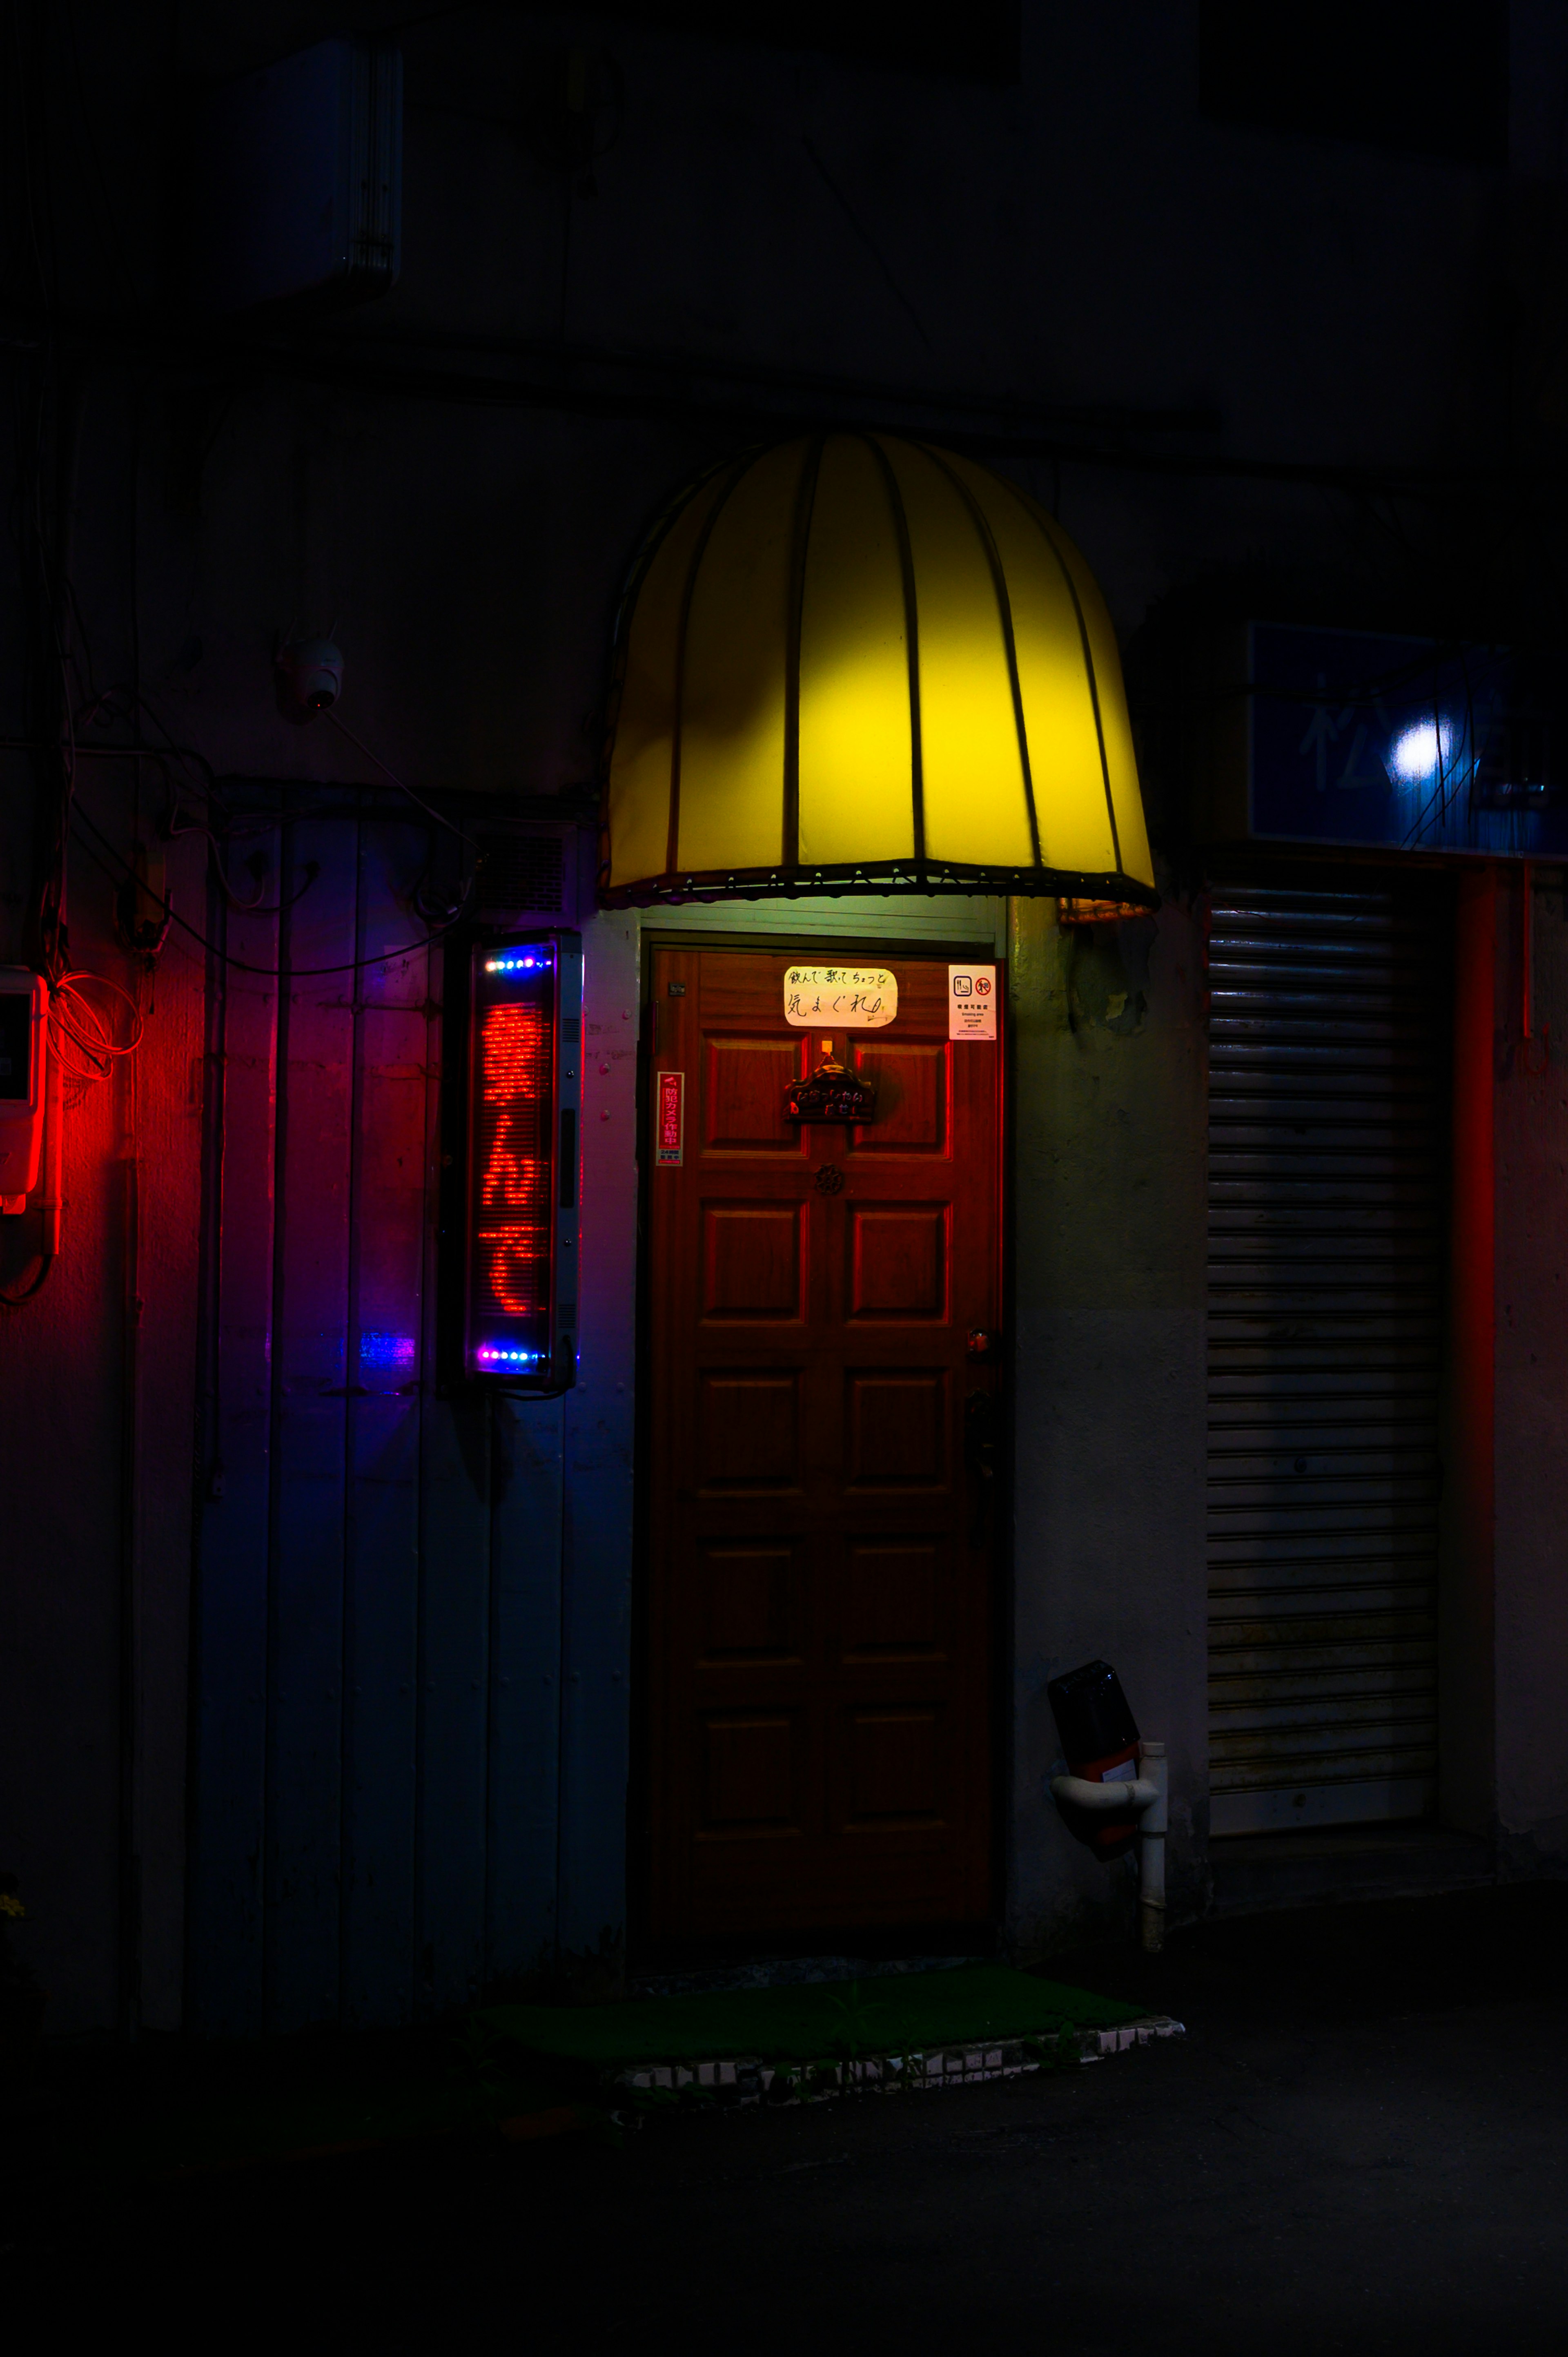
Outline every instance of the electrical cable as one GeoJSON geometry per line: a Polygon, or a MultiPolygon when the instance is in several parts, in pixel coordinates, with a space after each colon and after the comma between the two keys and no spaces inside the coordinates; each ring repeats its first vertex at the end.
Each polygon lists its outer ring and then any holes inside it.
{"type": "MultiPolygon", "coordinates": [[[[456,909],[446,922],[416,941],[384,951],[376,955],[311,967],[262,965],[238,958],[222,949],[171,909],[171,921],[210,955],[235,970],[271,979],[302,979],[353,972],[387,963],[400,957],[411,956],[446,938],[461,922],[475,879],[470,876],[456,909]]],[[[73,810],[73,818],[85,823],[124,875],[134,877],[134,868],[80,805],[73,810]]],[[[103,862],[85,842],[82,846],[102,868],[103,862]]]]}
{"type": "MultiPolygon", "coordinates": [[[[178,744],[153,702],[142,692],[121,683],[104,691],[75,716],[77,757],[145,759],[154,761],[177,793],[180,785],[168,770],[169,759],[188,762],[200,770],[207,797],[221,802],[220,780],[209,759],[194,748],[178,744]],[[127,722],[136,708],[144,711],[166,741],[164,747],[91,746],[80,742],[80,731],[93,725],[106,710],[127,722]]],[[[394,787],[434,822],[454,834],[482,858],[482,846],[465,829],[430,804],[333,712],[325,715],[350,743],[378,768],[394,787]]],[[[167,837],[201,830],[215,843],[241,832],[266,832],[276,823],[269,816],[247,821],[224,808],[230,828],[223,838],[212,828],[180,827],[166,822],[167,837]]],[[[271,913],[236,895],[220,869],[218,881],[233,906],[246,912],[271,913]]],[[[0,749],[33,749],[25,740],[0,738],[0,749]]]]}
{"type": "Polygon", "coordinates": [[[334,710],[328,709],[324,716],[352,744],[381,770],[393,785],[439,824],[454,834],[478,855],[480,846],[464,830],[427,803],[393,771],[373,750],[349,729],[334,710]]]}
{"type": "MultiPolygon", "coordinates": [[[[121,682],[102,692],[78,717],[80,728],[94,725],[105,711],[130,726],[138,711],[145,716],[166,741],[164,749],[170,756],[191,764],[202,772],[207,791],[216,791],[216,779],[210,761],[195,748],[178,743],[153,701],[145,691],[121,682]]],[[[81,748],[140,752],[151,757],[154,748],[147,747],[89,748],[81,748]]]]}
{"type": "Polygon", "coordinates": [[[46,1252],[39,1254],[38,1269],[27,1286],[17,1293],[11,1293],[0,1290],[0,1310],[21,1308],[40,1292],[54,1265],[53,1255],[46,1252]]]}
{"type": "Polygon", "coordinates": [[[209,866],[229,905],[241,914],[278,915],[295,906],[321,873],[319,861],[306,862],[303,881],[288,898],[270,906],[263,903],[264,883],[258,877],[256,896],[248,899],[234,889],[222,865],[219,850],[220,839],[215,831],[202,823],[178,826],[167,823],[164,831],[168,841],[199,834],[208,841],[209,866]]]}
{"type": "MultiPolygon", "coordinates": [[[[1031,404],[989,402],[965,389],[874,385],[757,368],[708,370],[714,379],[747,386],[754,381],[779,393],[774,406],[732,400],[701,401],[684,388],[664,394],[601,393],[513,377],[462,375],[381,357],[388,339],[252,343],[207,337],[180,345],[177,356],[252,363],[256,373],[485,406],[510,405],[575,414],[651,418],[706,416],[771,433],[817,425],[843,425],[845,401],[878,405],[873,417],[855,420],[891,432],[934,431],[933,412],[963,446],[1027,451],[1053,460],[1181,477],[1264,480],[1339,490],[1353,498],[1373,493],[1429,497],[1460,485],[1516,484],[1534,499],[1542,482],[1562,483],[1568,469],[1506,461],[1404,463],[1273,458],[1208,452],[1139,450],[1092,438],[1139,430],[1212,433],[1218,425],[1210,413],[1070,414],[1064,421],[1031,404]]],[[[127,335],[123,318],[74,313],[68,324],[72,334],[94,352],[130,346],[156,359],[171,356],[169,335],[127,335]]],[[[685,388],[699,369],[696,355],[573,350],[568,359],[605,368],[639,366],[685,388]]],[[[559,364],[560,350],[445,335],[418,339],[405,335],[396,349],[470,350],[559,364]]]]}
{"type": "MultiPolygon", "coordinates": [[[[75,748],[77,760],[152,761],[173,785],[182,782],[170,777],[168,764],[176,757],[208,766],[212,780],[209,797],[223,810],[228,823],[219,840],[271,832],[283,819],[321,821],[338,819],[359,820],[359,809],[324,802],[301,804],[281,813],[229,809],[220,789],[229,786],[258,788],[285,792],[306,787],[321,791],[368,796],[387,794],[386,786],[355,780],[306,779],[245,771],[215,772],[193,748],[175,746],[166,748],[147,745],[94,745],[77,741],[75,748]]],[[[53,740],[0,735],[0,753],[36,753],[55,750],[53,740]]],[[[543,806],[530,814],[548,819],[558,814],[553,805],[559,801],[569,816],[574,811],[564,795],[533,798],[543,806]]],[[[450,821],[441,820],[441,823],[456,833],[450,821]]],[[[191,831],[176,827],[173,834],[191,831]]]]}
{"type": "Polygon", "coordinates": [[[60,976],[51,990],[49,1003],[50,1046],[65,1075],[87,1086],[106,1077],[117,1059],[134,1054],[142,1042],[145,1022],[132,995],[110,977],[78,969],[60,976]],[[110,1018],[93,1006],[83,986],[90,985],[113,993],[131,1009],[130,1035],[117,1039],[110,1018]]]}

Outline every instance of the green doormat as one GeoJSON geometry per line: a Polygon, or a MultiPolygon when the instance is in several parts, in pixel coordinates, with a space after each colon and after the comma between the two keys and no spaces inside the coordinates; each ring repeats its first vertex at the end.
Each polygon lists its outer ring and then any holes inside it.
{"type": "Polygon", "coordinates": [[[898,1974],[855,1981],[743,1989],[579,2008],[515,2005],[489,2008],[478,2018],[489,2030],[539,2061],[551,2061],[638,2096],[659,2098],[688,2091],[729,2102],[782,2101],[861,2089],[949,2083],[1006,2075],[1061,2061],[1085,2059],[1156,2036],[1175,2034],[1179,2025],[1140,2015],[1137,2008],[999,1965],[974,1965],[923,1974],[898,1974]]]}

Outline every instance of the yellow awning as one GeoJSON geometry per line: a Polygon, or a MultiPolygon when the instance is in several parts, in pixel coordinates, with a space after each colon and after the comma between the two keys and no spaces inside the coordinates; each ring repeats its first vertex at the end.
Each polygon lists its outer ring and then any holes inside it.
{"type": "Polygon", "coordinates": [[[1095,581],[1073,544],[1024,491],[965,457],[887,435],[841,433],[797,438],[714,472],[674,511],[647,554],[623,610],[607,797],[607,899],[613,902],[838,892],[1071,894],[1155,906],[1156,898],[1115,637],[1095,581]]]}

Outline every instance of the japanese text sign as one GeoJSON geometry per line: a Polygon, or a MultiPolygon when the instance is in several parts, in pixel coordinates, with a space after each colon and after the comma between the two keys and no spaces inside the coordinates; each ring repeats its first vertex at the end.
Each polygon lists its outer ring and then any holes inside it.
{"type": "Polygon", "coordinates": [[[662,1071],[658,1073],[656,1161],[659,1166],[681,1166],[683,1159],[683,1107],[684,1074],[679,1071],[662,1071]]]}
{"type": "Polygon", "coordinates": [[[896,1019],[899,989],[893,972],[881,966],[792,964],[785,972],[783,989],[785,1019],[791,1027],[802,1028],[853,1029],[883,1028],[896,1019]]]}

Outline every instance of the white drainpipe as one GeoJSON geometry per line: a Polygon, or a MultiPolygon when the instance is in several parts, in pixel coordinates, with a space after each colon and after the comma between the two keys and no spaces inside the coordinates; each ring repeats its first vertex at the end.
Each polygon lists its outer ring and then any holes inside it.
{"type": "Polygon", "coordinates": [[[1142,1943],[1148,1953],[1162,1950],[1165,1898],[1165,1877],[1168,1784],[1165,1743],[1140,1742],[1140,1765],[1146,1772],[1131,1781],[1101,1783],[1065,1774],[1052,1778],[1051,1790],[1057,1800],[1092,1811],[1138,1814],[1142,1943]]]}

